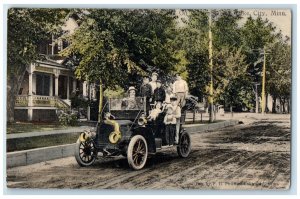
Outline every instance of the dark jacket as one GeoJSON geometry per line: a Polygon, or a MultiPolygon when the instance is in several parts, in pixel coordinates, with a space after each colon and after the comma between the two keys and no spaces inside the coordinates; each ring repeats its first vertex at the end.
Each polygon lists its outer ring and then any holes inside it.
{"type": "Polygon", "coordinates": [[[151,98],[152,90],[151,86],[148,84],[143,84],[140,89],[140,95],[143,97],[151,98]]]}
{"type": "Polygon", "coordinates": [[[160,88],[156,88],[154,91],[153,98],[154,96],[154,101],[158,101],[162,102],[165,101],[166,96],[165,91],[161,86],[160,88]]]}

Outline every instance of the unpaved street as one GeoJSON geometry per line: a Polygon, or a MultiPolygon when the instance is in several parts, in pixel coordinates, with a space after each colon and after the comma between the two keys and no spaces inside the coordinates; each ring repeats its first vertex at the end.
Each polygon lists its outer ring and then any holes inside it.
{"type": "Polygon", "coordinates": [[[244,123],[233,127],[228,127],[218,131],[192,134],[192,152],[188,158],[182,159],[177,156],[176,149],[166,149],[155,156],[148,159],[148,163],[144,169],[139,171],[133,171],[128,167],[127,160],[121,157],[102,160],[98,160],[93,166],[85,168],[79,167],[76,162],[74,157],[65,158],[22,167],[8,169],[7,174],[7,183],[9,188],[73,188],[96,189],[260,189],[288,189],[290,184],[290,115],[273,115],[261,117],[255,117],[251,114],[238,116],[238,119],[244,123]]]}

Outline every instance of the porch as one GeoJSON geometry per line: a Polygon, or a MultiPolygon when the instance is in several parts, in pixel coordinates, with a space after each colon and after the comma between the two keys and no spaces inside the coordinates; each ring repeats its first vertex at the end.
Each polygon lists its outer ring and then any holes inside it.
{"type": "Polygon", "coordinates": [[[72,70],[62,65],[56,63],[40,62],[37,64],[32,64],[27,69],[18,95],[15,102],[15,113],[17,120],[30,121],[43,121],[44,117],[48,116],[47,120],[56,120],[56,114],[57,110],[67,110],[71,109],[71,98],[72,94],[79,93],[83,98],[90,99],[96,98],[96,92],[93,84],[89,84],[86,81],[82,82],[77,80],[74,76],[72,70]]]}

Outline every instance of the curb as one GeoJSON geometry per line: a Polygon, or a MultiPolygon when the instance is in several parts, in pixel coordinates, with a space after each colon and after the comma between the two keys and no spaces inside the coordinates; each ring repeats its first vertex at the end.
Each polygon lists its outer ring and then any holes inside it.
{"type": "Polygon", "coordinates": [[[192,133],[204,132],[206,131],[219,129],[225,127],[236,125],[240,122],[237,120],[227,120],[229,121],[224,121],[216,123],[214,123],[206,125],[198,125],[200,124],[188,125],[184,126],[187,131],[187,132],[192,133]]]}
{"type": "Polygon", "coordinates": [[[74,155],[74,149],[75,143],[73,144],[69,144],[56,146],[39,148],[33,149],[14,152],[7,153],[7,160],[6,158],[8,168],[28,165],[45,161],[62,158],[67,157],[74,155]]]}
{"type": "MultiPolygon", "coordinates": [[[[12,152],[7,153],[7,168],[22,166],[28,165],[45,161],[73,156],[74,155],[74,151],[75,143],[71,144],[70,144],[55,146],[39,148],[27,150],[12,152]]],[[[229,121],[225,121],[211,124],[207,125],[198,125],[200,124],[188,125],[184,126],[186,130],[190,133],[195,133],[202,132],[219,129],[225,127],[236,125],[240,122],[236,120],[227,120],[229,121]]]]}

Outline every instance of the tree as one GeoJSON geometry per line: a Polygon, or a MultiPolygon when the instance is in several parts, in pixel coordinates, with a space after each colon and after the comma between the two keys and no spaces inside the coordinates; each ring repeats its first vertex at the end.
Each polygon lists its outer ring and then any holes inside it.
{"type": "Polygon", "coordinates": [[[241,29],[241,44],[243,52],[247,56],[246,60],[249,65],[248,72],[251,77],[253,82],[260,82],[261,80],[262,65],[263,63],[262,61],[258,62],[261,56],[260,53],[264,47],[269,47],[270,44],[274,42],[279,35],[278,33],[275,33],[276,27],[270,22],[259,17],[257,19],[253,19],[253,18],[249,16],[247,20],[241,29]]]}
{"type": "MultiPolygon", "coordinates": [[[[289,101],[290,97],[291,85],[291,47],[289,44],[289,39],[282,41],[284,40],[279,40],[272,44],[270,50],[267,61],[267,92],[272,96],[273,100],[272,112],[275,113],[276,111],[276,100],[278,97],[283,108],[283,112],[286,111],[285,107],[285,103],[289,101]]],[[[289,106],[287,110],[289,111],[289,106]]]]}
{"type": "Polygon", "coordinates": [[[222,48],[220,51],[215,53],[215,57],[214,72],[215,85],[214,83],[215,93],[215,97],[219,103],[229,106],[231,111],[235,107],[237,111],[245,107],[249,109],[253,108],[252,103],[253,95],[251,95],[251,82],[247,72],[248,63],[247,65],[246,60],[246,56],[242,52],[241,48],[229,50],[229,48],[222,48]]]}
{"type": "Polygon", "coordinates": [[[17,95],[25,73],[28,66],[39,58],[37,47],[41,41],[51,38],[51,34],[56,34],[59,30],[59,26],[63,21],[64,18],[67,14],[67,10],[57,9],[29,9],[13,8],[8,10],[8,19],[7,50],[7,118],[8,122],[14,122],[14,112],[15,100],[17,95]]]}
{"type": "MultiPolygon", "coordinates": [[[[282,37],[281,32],[277,30],[276,26],[272,23],[266,19],[264,20],[259,17],[256,19],[249,17],[246,22],[243,26],[241,31],[242,45],[244,54],[247,56],[246,60],[248,64],[248,72],[252,82],[256,83],[261,82],[262,78],[263,57],[262,53],[264,48],[265,48],[268,54],[270,53],[270,49],[273,49],[273,45],[278,41],[282,41],[282,37]]],[[[267,81],[266,86],[268,92],[272,90],[275,91],[277,86],[273,84],[273,88],[271,90],[272,85],[267,85],[270,83],[267,76],[267,81]]],[[[277,91],[271,93],[275,97],[277,91]]],[[[267,66],[267,73],[269,73],[270,68],[267,66]]],[[[258,92],[261,93],[261,89],[258,89],[258,92]]],[[[273,102],[273,109],[275,106],[273,102]]],[[[270,55],[265,55],[268,57],[270,55]]]]}
{"type": "MultiPolygon", "coordinates": [[[[79,62],[75,69],[75,74],[77,78],[100,83],[100,90],[103,84],[104,88],[114,88],[119,85],[126,90],[131,85],[137,83],[137,76],[146,73],[148,66],[154,66],[162,73],[167,73],[172,70],[175,62],[169,47],[169,42],[172,37],[172,30],[174,30],[174,15],[172,11],[168,10],[102,10],[90,9],[84,17],[80,26],[75,32],[67,38],[71,44],[61,54],[72,57],[79,62]]],[[[103,96],[102,91],[100,97],[99,111],[102,107],[101,103],[103,96]]]]}

